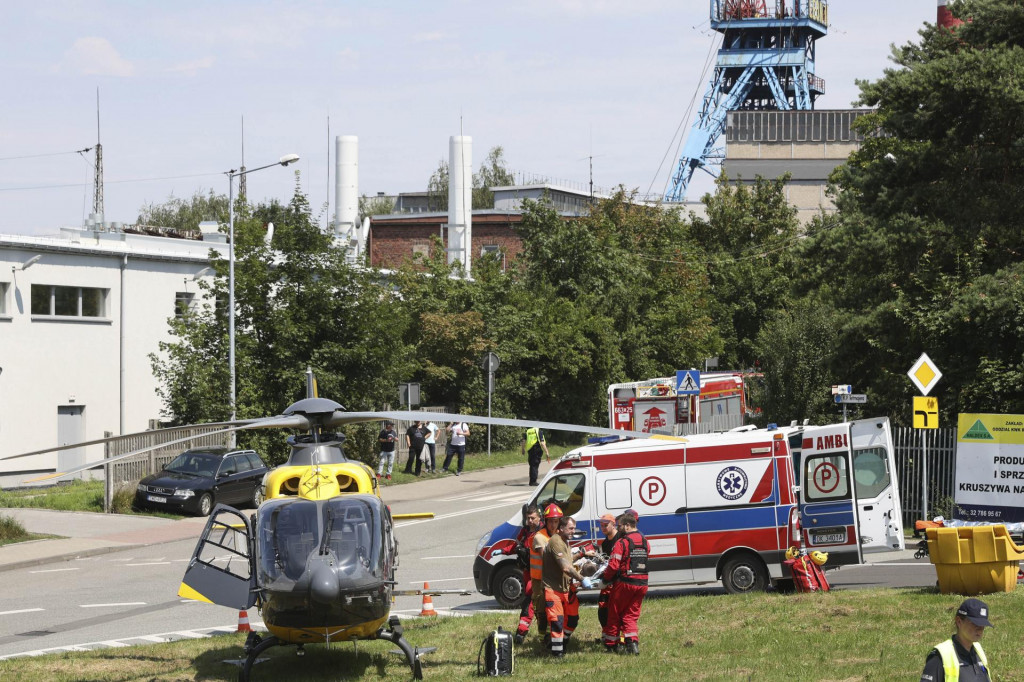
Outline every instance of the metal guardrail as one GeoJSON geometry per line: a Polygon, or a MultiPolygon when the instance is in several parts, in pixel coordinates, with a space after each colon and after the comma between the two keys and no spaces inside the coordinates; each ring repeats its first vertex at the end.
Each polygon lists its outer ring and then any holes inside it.
{"type": "Polygon", "coordinates": [[[156,472],[184,450],[195,447],[229,445],[230,434],[203,435],[222,430],[221,427],[207,427],[199,426],[186,429],[159,429],[141,434],[114,439],[105,444],[104,460],[135,451],[188,437],[196,438],[188,443],[177,443],[154,449],[134,457],[103,465],[105,482],[104,511],[111,512],[113,493],[125,487],[135,488],[141,478],[156,472]]]}

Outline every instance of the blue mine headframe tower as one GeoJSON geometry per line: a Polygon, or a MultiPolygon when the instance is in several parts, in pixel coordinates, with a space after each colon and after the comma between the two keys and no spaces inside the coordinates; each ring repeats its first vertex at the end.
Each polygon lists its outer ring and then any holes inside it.
{"type": "Polygon", "coordinates": [[[710,27],[724,35],[714,71],[704,95],[701,107],[693,123],[665,201],[682,201],[694,172],[698,169],[714,174],[708,166],[719,167],[725,155],[719,141],[726,128],[727,111],[735,110],[812,110],[816,97],[824,93],[824,81],[815,75],[815,41],[828,33],[828,0],[710,0],[710,27]]]}

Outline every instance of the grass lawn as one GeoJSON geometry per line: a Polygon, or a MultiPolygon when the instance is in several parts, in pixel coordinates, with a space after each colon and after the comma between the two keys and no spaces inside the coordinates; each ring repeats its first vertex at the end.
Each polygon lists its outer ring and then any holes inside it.
{"type": "MultiPolygon", "coordinates": [[[[929,648],[949,635],[954,611],[962,596],[937,594],[926,588],[885,590],[852,590],[818,594],[779,594],[691,596],[647,600],[640,622],[641,657],[606,655],[594,640],[600,633],[592,602],[581,609],[581,621],[564,661],[552,662],[533,633],[516,653],[515,677],[532,680],[647,681],[660,679],[818,681],[909,680],[918,678],[929,648]]],[[[236,680],[238,670],[222,661],[242,657],[243,634],[198,640],[0,661],[0,678],[31,681],[74,680],[236,680]]],[[[253,668],[255,680],[410,679],[409,669],[386,641],[334,646],[310,645],[305,656],[297,659],[293,648],[281,647],[267,652],[268,661],[253,668]]],[[[519,616],[508,612],[460,618],[425,618],[405,621],[406,637],[414,646],[438,646],[438,651],[424,656],[424,676],[427,681],[474,678],[480,640],[497,625],[513,630],[519,616]]],[[[1001,681],[1024,681],[1024,618],[1024,591],[986,596],[996,628],[986,631],[984,643],[995,678],[1001,681]]]]}

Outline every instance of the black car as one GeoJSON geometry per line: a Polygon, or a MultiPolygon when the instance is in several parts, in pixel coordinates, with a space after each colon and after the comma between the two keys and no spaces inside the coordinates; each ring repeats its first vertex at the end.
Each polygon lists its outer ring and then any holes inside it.
{"type": "Polygon", "coordinates": [[[262,478],[269,469],[257,453],[251,450],[231,450],[225,447],[202,447],[185,451],[170,462],[159,472],[143,478],[137,486],[134,503],[137,508],[182,512],[208,516],[217,502],[240,507],[245,505],[258,506],[262,500],[262,478]]]}

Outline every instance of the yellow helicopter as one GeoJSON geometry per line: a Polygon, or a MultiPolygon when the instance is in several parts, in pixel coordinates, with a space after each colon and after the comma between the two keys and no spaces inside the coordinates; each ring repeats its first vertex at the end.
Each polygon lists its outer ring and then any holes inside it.
{"type": "MultiPolygon", "coordinates": [[[[247,682],[258,655],[274,646],[337,642],[382,639],[396,644],[405,656],[416,679],[422,679],[421,656],[437,648],[414,648],[405,640],[399,618],[390,612],[394,595],[422,595],[422,590],[396,590],[395,572],[398,565],[398,547],[394,525],[395,520],[429,517],[433,514],[392,514],[381,498],[376,474],[364,463],[346,458],[343,448],[344,436],[332,430],[342,425],[368,421],[430,419],[526,428],[530,427],[617,436],[649,437],[644,433],[566,424],[411,411],[347,412],[337,402],[317,397],[306,397],[274,417],[217,423],[219,433],[262,428],[285,428],[308,432],[288,439],[291,450],[288,462],[267,472],[263,481],[263,502],[251,516],[220,503],[213,510],[194,551],[179,588],[179,596],[244,611],[256,605],[269,634],[266,638],[251,632],[245,644],[246,657],[238,679],[247,682]]],[[[15,455],[9,459],[105,442],[107,438],[15,455]]],[[[95,462],[33,479],[59,478],[96,466],[95,462]]],[[[165,443],[104,460],[108,463],[169,445],[165,443]]],[[[315,382],[309,381],[308,395],[315,395],[315,382]]],[[[196,437],[185,437],[170,443],[186,443],[196,437]]]]}

